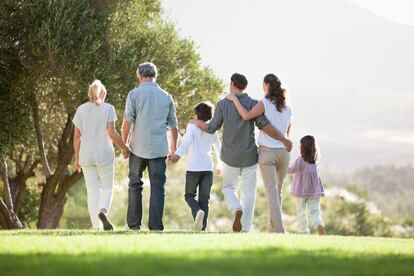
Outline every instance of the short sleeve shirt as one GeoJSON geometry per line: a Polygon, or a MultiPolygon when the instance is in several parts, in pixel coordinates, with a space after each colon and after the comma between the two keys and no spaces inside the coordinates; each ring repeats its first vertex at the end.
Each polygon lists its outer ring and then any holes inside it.
{"type": "Polygon", "coordinates": [[[117,120],[117,116],[114,107],[106,102],[99,105],[89,102],[87,102],[79,106],[72,121],[73,121],[74,125],[79,128],[81,135],[81,141],[79,157],[80,164],[82,167],[99,165],[106,165],[114,162],[114,151],[112,141],[108,135],[107,130],[107,125],[109,122],[113,122],[117,120]]]}
{"type": "MultiPolygon", "coordinates": [[[[283,108],[281,112],[277,111],[275,104],[268,99],[263,97],[262,102],[263,102],[265,111],[264,114],[266,117],[275,128],[287,138],[287,132],[288,128],[292,121],[293,115],[292,108],[288,105],[284,108],[283,108]]],[[[259,145],[271,148],[285,148],[282,142],[274,139],[267,134],[263,131],[260,131],[258,141],[259,145]]]]}

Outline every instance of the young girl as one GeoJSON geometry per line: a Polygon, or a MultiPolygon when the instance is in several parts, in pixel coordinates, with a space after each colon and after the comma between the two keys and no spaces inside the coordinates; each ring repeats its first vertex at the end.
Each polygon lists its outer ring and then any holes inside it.
{"type": "MultiPolygon", "coordinates": [[[[183,137],[181,145],[170,158],[171,162],[175,163],[188,151],[186,167],[186,176],[185,199],[191,209],[193,217],[195,221],[195,231],[205,230],[207,226],[209,207],[209,203],[210,193],[213,182],[213,166],[210,152],[213,145],[217,157],[218,163],[216,169],[216,174],[221,174],[221,168],[222,164],[220,158],[221,145],[219,139],[218,133],[212,134],[201,131],[196,125],[189,123],[186,132],[183,137]],[[195,199],[197,192],[198,187],[198,200],[195,199]]],[[[212,107],[204,103],[200,103],[195,108],[195,113],[198,119],[206,122],[212,118],[212,107]]]]}
{"type": "Polygon", "coordinates": [[[293,165],[289,167],[288,172],[290,174],[294,174],[293,179],[293,183],[291,189],[291,194],[296,197],[297,219],[297,224],[299,232],[304,233],[309,233],[308,222],[309,220],[311,226],[317,229],[320,236],[326,234],[320,212],[320,197],[324,197],[324,190],[319,173],[317,164],[319,155],[315,138],[310,135],[306,135],[300,141],[300,148],[301,156],[297,158],[293,165]]]}

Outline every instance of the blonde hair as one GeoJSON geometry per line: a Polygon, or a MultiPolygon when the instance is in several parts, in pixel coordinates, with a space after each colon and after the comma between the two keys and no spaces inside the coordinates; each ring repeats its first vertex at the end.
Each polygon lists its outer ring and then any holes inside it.
{"type": "Polygon", "coordinates": [[[88,96],[91,102],[96,104],[98,107],[103,101],[100,97],[100,96],[102,93],[106,94],[107,92],[105,87],[100,80],[94,80],[90,86],[89,84],[88,92],[88,96]]]}

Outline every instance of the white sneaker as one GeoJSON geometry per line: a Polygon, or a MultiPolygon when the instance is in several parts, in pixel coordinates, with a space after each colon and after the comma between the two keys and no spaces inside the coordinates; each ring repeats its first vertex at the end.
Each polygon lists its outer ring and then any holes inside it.
{"type": "Polygon", "coordinates": [[[195,231],[199,232],[200,231],[202,230],[203,226],[203,221],[205,214],[203,210],[199,210],[196,215],[195,220],[195,231]]]}

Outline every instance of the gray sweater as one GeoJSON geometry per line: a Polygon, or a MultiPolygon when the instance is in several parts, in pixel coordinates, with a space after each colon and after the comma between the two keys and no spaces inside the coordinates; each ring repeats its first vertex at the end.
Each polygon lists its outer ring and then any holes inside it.
{"type": "MultiPolygon", "coordinates": [[[[207,125],[207,132],[212,134],[223,126],[222,140],[221,160],[226,164],[232,167],[242,168],[255,165],[258,161],[258,156],[257,147],[255,141],[254,125],[261,129],[270,123],[264,115],[262,115],[250,121],[244,121],[239,114],[234,104],[226,98],[224,98],[217,103],[213,118],[207,125]]],[[[247,110],[251,110],[258,102],[257,100],[253,99],[246,93],[236,94],[240,102],[247,110]]]]}

